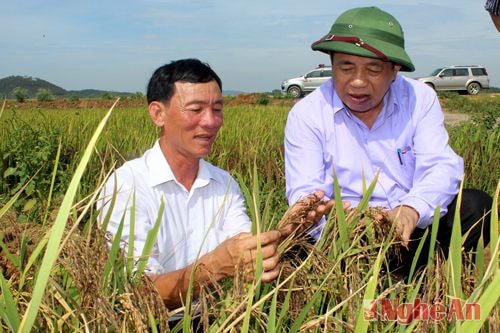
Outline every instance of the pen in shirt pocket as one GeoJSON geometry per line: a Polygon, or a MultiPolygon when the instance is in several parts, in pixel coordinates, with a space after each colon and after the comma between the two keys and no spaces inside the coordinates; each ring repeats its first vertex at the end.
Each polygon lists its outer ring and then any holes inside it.
{"type": "Polygon", "coordinates": [[[404,165],[403,154],[401,148],[397,148],[396,150],[400,164],[400,165],[404,165]]]}
{"type": "Polygon", "coordinates": [[[409,146],[407,146],[403,148],[397,148],[396,150],[400,164],[400,165],[404,165],[404,155],[411,150],[411,147],[409,146]]]}

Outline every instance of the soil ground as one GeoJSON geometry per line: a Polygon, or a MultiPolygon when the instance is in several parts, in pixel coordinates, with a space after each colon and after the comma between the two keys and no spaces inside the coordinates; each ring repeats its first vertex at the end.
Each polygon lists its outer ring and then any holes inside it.
{"type": "Polygon", "coordinates": [[[446,112],[445,110],[444,115],[445,123],[448,124],[452,125],[465,121],[469,120],[470,116],[468,114],[460,113],[454,113],[446,112]]]}

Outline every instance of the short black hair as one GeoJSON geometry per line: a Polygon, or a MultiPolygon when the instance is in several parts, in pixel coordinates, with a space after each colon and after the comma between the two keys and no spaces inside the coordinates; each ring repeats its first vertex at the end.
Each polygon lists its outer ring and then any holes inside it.
{"type": "Polygon", "coordinates": [[[205,83],[215,80],[222,92],[222,82],[218,75],[212,70],[208,64],[204,63],[197,59],[191,58],[186,59],[175,60],[156,69],[151,78],[148,84],[147,91],[147,100],[148,104],[154,101],[168,102],[173,95],[175,90],[175,82],[205,83]]]}

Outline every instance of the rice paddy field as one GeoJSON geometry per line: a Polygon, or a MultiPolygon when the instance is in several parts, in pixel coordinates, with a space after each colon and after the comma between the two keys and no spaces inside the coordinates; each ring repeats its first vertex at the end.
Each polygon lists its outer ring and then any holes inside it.
{"type": "MultiPolygon", "coordinates": [[[[198,300],[186,297],[184,308],[167,310],[144,271],[144,257],[137,262],[123,255],[117,242],[107,243],[107,237],[97,225],[96,197],[102,183],[112,170],[126,160],[139,156],[154,143],[158,135],[147,114],[145,101],[120,100],[113,106],[113,101],[4,102],[0,115],[0,332],[169,332],[191,332],[194,319],[208,332],[500,332],[500,282],[498,220],[498,205],[500,170],[500,96],[491,94],[472,96],[441,94],[440,99],[445,113],[467,114],[467,121],[447,123],[451,147],[464,158],[465,168],[464,188],[480,188],[494,197],[489,244],[479,244],[475,256],[463,253],[459,227],[454,229],[449,253],[431,252],[423,270],[413,270],[407,279],[399,279],[388,271],[386,259],[397,254],[399,244],[393,227],[377,219],[377,211],[363,203],[356,209],[344,211],[339,200],[327,223],[327,231],[314,247],[299,236],[280,245],[282,256],[282,273],[273,283],[260,283],[258,277],[250,284],[237,278],[203,289],[198,300]],[[175,327],[169,328],[168,319],[177,314],[184,317],[175,327]]],[[[255,233],[275,228],[287,211],[285,192],[283,151],[284,128],[287,114],[295,100],[256,95],[225,97],[224,123],[209,160],[220,167],[229,170],[238,181],[244,193],[255,233]]],[[[425,235],[435,241],[437,223],[425,235]]]]}

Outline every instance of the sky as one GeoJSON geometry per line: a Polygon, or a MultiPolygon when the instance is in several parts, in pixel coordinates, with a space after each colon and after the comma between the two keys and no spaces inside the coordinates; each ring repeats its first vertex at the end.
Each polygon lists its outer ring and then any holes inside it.
{"type": "Polygon", "coordinates": [[[224,90],[235,90],[249,93],[278,90],[282,80],[303,74],[319,64],[329,64],[328,55],[310,49],[311,44],[327,33],[337,17],[346,10],[354,7],[377,6],[395,16],[403,27],[405,35],[405,48],[416,68],[416,72],[404,74],[411,77],[425,76],[437,68],[448,65],[480,64],[486,66],[492,86],[500,87],[500,37],[484,7],[485,0],[445,0],[379,1],[349,0],[337,1],[255,0],[251,1],[231,0],[122,0],[118,1],[26,0],[16,1],[0,0],[0,79],[12,75],[30,76],[46,80],[68,90],[95,89],[145,93],[147,82],[155,69],[173,60],[184,58],[197,58],[209,64],[221,76],[224,90]]]}

